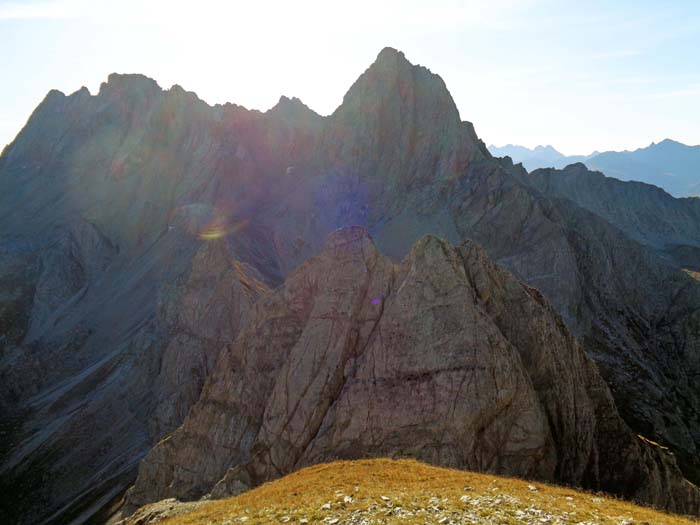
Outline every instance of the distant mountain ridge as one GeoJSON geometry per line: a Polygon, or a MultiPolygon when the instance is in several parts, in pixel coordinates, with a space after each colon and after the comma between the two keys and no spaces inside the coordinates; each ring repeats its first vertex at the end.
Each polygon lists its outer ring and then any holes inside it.
{"type": "Polygon", "coordinates": [[[538,146],[534,149],[513,145],[498,147],[491,144],[488,148],[492,155],[499,157],[510,156],[515,163],[521,163],[529,171],[542,168],[553,168],[562,169],[568,165],[580,162],[585,163],[588,169],[602,171],[605,175],[625,181],[637,181],[649,183],[659,187],[676,197],[700,196],[700,146],[691,146],[669,139],[665,139],[660,142],[631,151],[617,151],[595,152],[587,156],[583,155],[565,156],[551,146],[538,146]]]}
{"type": "Polygon", "coordinates": [[[488,145],[489,152],[496,157],[503,157],[508,156],[516,163],[521,163],[528,171],[532,171],[536,169],[548,167],[560,169],[577,162],[583,162],[599,153],[595,152],[590,155],[581,155],[567,156],[561,153],[550,145],[545,146],[539,145],[532,149],[522,146],[509,144],[500,148],[494,145],[488,145]]]}

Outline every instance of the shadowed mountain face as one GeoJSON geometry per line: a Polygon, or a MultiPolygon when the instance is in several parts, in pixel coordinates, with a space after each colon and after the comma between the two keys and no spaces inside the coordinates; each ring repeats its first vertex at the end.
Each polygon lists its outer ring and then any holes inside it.
{"type": "MultiPolygon", "coordinates": [[[[137,464],[156,443],[179,426],[195,402],[207,403],[201,389],[225,373],[233,342],[265,315],[258,310],[278,296],[268,293],[324,246],[326,236],[340,226],[365,226],[382,253],[400,261],[420,238],[432,233],[456,244],[468,238],[480,243],[491,258],[543,293],[600,367],[622,416],[632,430],[671,448],[688,478],[700,481],[700,395],[695,385],[700,369],[700,285],[652,242],[659,232],[639,226],[637,235],[605,213],[546,190],[508,164],[493,160],[469,122],[463,122],[442,80],[425,68],[410,64],[400,52],[387,48],[349,90],[335,114],[321,118],[296,99],[284,98],[266,114],[231,105],[211,107],[177,86],[165,92],[147,77],[113,74],[94,97],[84,89],[68,97],[52,91],[0,159],[0,345],[0,402],[3,443],[0,456],[2,510],[18,523],[96,519],[135,480],[137,464]]],[[[435,445],[432,460],[466,466],[516,472],[616,488],[572,465],[565,474],[549,456],[561,445],[558,432],[544,429],[546,407],[533,416],[533,457],[504,462],[484,451],[483,459],[457,460],[456,444],[443,455],[435,445]]],[[[173,473],[184,494],[202,493],[249,452],[254,438],[272,447],[272,460],[254,467],[261,480],[276,475],[272,466],[287,445],[303,464],[350,440],[328,441],[316,456],[299,445],[312,440],[304,433],[279,441],[274,425],[263,435],[237,423],[229,430],[240,437],[236,451],[189,478],[173,473]]],[[[330,411],[340,417],[353,407],[338,406],[337,377],[317,390],[323,411],[312,413],[309,428],[323,428],[320,414],[330,411]]],[[[623,482],[617,492],[691,511],[693,499],[675,492],[663,502],[652,489],[631,489],[623,482]]],[[[269,336],[283,339],[279,352],[287,352],[306,321],[285,322],[282,316],[269,336]]],[[[259,353],[260,365],[248,370],[270,375],[287,361],[285,355],[259,353]]],[[[420,369],[432,355],[421,342],[400,365],[420,369]]],[[[328,341],[311,339],[307,352],[326,352],[328,341]]],[[[278,306],[307,316],[309,305],[283,303],[278,306]]],[[[316,369],[299,356],[300,370],[309,375],[316,369]]],[[[356,450],[380,453],[369,441],[356,450]]],[[[676,471],[669,487],[685,486],[676,471]]],[[[387,279],[400,279],[387,260],[387,279]]],[[[346,337],[366,337],[361,326],[346,337]]],[[[487,442],[470,435],[476,449],[487,442]]],[[[327,268],[342,280],[345,272],[327,268]]]]}
{"type": "Polygon", "coordinates": [[[528,180],[541,191],[551,197],[567,199],[605,219],[619,228],[629,237],[639,242],[660,250],[674,253],[684,247],[695,249],[700,248],[700,198],[676,199],[658,187],[638,182],[625,182],[590,171],[582,164],[573,164],[561,171],[548,169],[535,171],[527,175],[528,180]]]}

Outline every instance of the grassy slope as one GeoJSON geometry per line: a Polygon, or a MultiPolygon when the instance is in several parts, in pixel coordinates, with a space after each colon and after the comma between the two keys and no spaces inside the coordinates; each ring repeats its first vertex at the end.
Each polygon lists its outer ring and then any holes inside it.
{"type": "Polygon", "coordinates": [[[187,513],[169,518],[159,523],[173,525],[219,525],[283,523],[324,523],[328,525],[382,523],[422,524],[435,523],[442,525],[461,523],[510,525],[521,524],[689,525],[698,521],[671,515],[608,497],[545,484],[435,467],[410,460],[377,459],[373,460],[341,461],[307,468],[233,498],[199,503],[181,509],[195,509],[187,513]]]}

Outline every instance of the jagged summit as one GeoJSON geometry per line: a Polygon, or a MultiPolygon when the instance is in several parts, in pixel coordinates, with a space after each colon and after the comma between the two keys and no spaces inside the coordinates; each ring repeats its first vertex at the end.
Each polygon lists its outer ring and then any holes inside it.
{"type": "Polygon", "coordinates": [[[325,155],[334,160],[335,167],[356,175],[384,187],[380,191],[404,197],[407,186],[430,187],[437,192],[440,183],[454,178],[471,160],[483,158],[485,150],[476,136],[471,125],[461,121],[458,109],[442,78],[421,66],[413,65],[402,53],[391,48],[385,48],[370,67],[358,78],[345,95],[342,103],[329,118],[329,124],[321,146],[325,155]],[[444,162],[436,164],[437,158],[443,158],[444,162]]]}
{"type": "Polygon", "coordinates": [[[374,61],[368,69],[383,69],[389,71],[393,69],[394,70],[402,66],[415,67],[422,67],[417,65],[410,63],[403,52],[391,47],[384,47],[378,54],[374,61]]]}
{"type": "Polygon", "coordinates": [[[147,94],[162,92],[163,90],[155,80],[142,74],[129,74],[111,73],[108,77],[107,81],[102,83],[99,90],[98,95],[103,95],[108,93],[123,92],[134,94],[140,93],[147,94]]]}
{"type": "Polygon", "coordinates": [[[682,143],[672,139],[667,138],[657,143],[652,142],[648,148],[655,148],[671,150],[676,149],[684,149],[690,147],[682,143]]]}
{"type": "Polygon", "coordinates": [[[556,154],[561,155],[561,153],[556,150],[552,145],[539,145],[535,147],[534,151],[537,152],[546,152],[550,154],[556,154]]]}
{"type": "Polygon", "coordinates": [[[317,123],[321,121],[323,117],[310,108],[297,97],[290,98],[286,96],[282,95],[277,104],[268,110],[265,114],[275,117],[281,117],[287,120],[292,120],[300,122],[312,122],[317,123]]]}
{"type": "Polygon", "coordinates": [[[459,120],[459,112],[442,78],[425,67],[411,63],[402,52],[387,46],[380,52],[375,60],[350,88],[343,99],[343,104],[335,111],[342,114],[346,109],[355,109],[359,103],[369,111],[392,100],[405,109],[418,102],[435,107],[442,107],[445,112],[443,116],[459,120]]]}
{"type": "Polygon", "coordinates": [[[390,46],[386,46],[381,50],[377,56],[376,60],[377,62],[382,60],[393,59],[404,59],[405,61],[405,56],[403,52],[397,49],[390,46]]]}
{"type": "Polygon", "coordinates": [[[286,107],[300,108],[298,107],[309,108],[297,97],[289,97],[282,95],[279,100],[277,104],[272,108],[268,111],[272,111],[276,108],[288,108],[286,107]]]}
{"type": "MultiPolygon", "coordinates": [[[[55,99],[62,99],[67,97],[67,95],[62,91],[58,89],[50,89],[46,96],[44,100],[55,99]]],[[[83,86],[69,95],[68,97],[79,97],[87,95],[89,96],[90,92],[88,88],[83,86]]]]}
{"type": "Polygon", "coordinates": [[[564,167],[562,171],[566,174],[570,174],[574,173],[578,174],[582,172],[586,172],[589,170],[583,162],[574,162],[564,167]]]}
{"type": "Polygon", "coordinates": [[[81,88],[80,88],[71,94],[72,97],[82,97],[91,96],[91,93],[89,89],[85,86],[81,86],[81,88]]]}
{"type": "MultiPolygon", "coordinates": [[[[657,145],[672,144],[681,144],[681,143],[675,140],[668,138],[666,138],[655,144],[657,144],[657,145]]],[[[653,141],[652,144],[653,146],[655,143],[653,141]]]]}

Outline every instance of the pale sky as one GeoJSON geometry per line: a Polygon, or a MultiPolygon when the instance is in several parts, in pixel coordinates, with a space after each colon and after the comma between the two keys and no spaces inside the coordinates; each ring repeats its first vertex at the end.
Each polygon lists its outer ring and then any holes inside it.
{"type": "Polygon", "coordinates": [[[276,103],[280,95],[297,96],[318,113],[329,114],[339,105],[345,92],[385,45],[401,49],[410,61],[424,65],[443,77],[464,119],[473,122],[480,137],[488,144],[552,145],[566,154],[584,154],[595,150],[634,149],[669,137],[691,145],[700,144],[700,1],[568,1],[564,0],[412,1],[230,1],[126,0],[111,2],[95,0],[0,0],[0,148],[11,141],[50,88],[70,93],[86,85],[94,95],[110,72],[146,74],[166,89],[176,83],[210,103],[232,102],[264,111],[276,103]]]}

